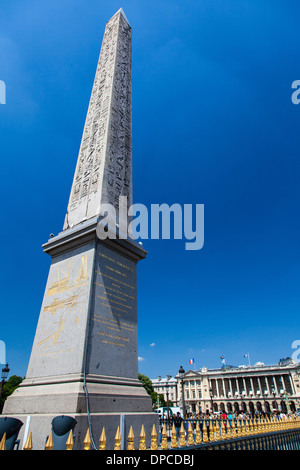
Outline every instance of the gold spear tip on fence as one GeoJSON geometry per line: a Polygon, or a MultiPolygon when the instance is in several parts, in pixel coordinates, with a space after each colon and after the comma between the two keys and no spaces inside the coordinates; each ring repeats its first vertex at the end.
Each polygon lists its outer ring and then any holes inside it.
{"type": "Polygon", "coordinates": [[[156,450],[158,449],[157,438],[157,433],[156,428],[154,423],[152,428],[151,435],[151,450],[156,450]]]}
{"type": "Polygon", "coordinates": [[[117,431],[115,437],[115,443],[114,450],[121,450],[121,439],[120,428],[118,425],[117,431]]]}
{"type": "Polygon", "coordinates": [[[164,424],[161,434],[162,434],[161,448],[162,450],[166,450],[168,449],[167,432],[166,428],[166,424],[164,424]]]}
{"type": "Polygon", "coordinates": [[[103,427],[101,435],[99,441],[100,443],[99,450],[106,450],[106,437],[105,428],[103,427]]]}
{"type": "Polygon", "coordinates": [[[84,446],[84,450],[90,450],[91,442],[90,429],[88,428],[83,442],[84,446]]]}
{"type": "Polygon", "coordinates": [[[182,447],[186,446],[185,430],[184,429],[183,421],[181,422],[180,435],[180,446],[182,447]]]}
{"type": "Polygon", "coordinates": [[[53,439],[52,430],[51,430],[49,435],[45,446],[45,450],[52,450],[54,445],[53,443],[53,439]]]}
{"type": "Polygon", "coordinates": [[[132,426],[130,426],[130,428],[128,436],[128,445],[127,449],[130,450],[135,450],[134,445],[134,434],[132,426]]]}
{"type": "Polygon", "coordinates": [[[0,450],[6,450],[6,431],[3,435],[3,436],[0,443],[0,450]]]}
{"type": "Polygon", "coordinates": [[[66,450],[72,450],[73,448],[74,442],[73,437],[73,433],[72,428],[69,433],[68,440],[67,438],[66,445],[66,450]]]}
{"type": "Polygon", "coordinates": [[[31,430],[26,440],[25,444],[23,448],[23,450],[32,450],[33,445],[32,442],[32,432],[31,430]]]}
{"type": "Polygon", "coordinates": [[[146,450],[146,442],[145,444],[146,439],[146,435],[144,427],[144,426],[143,424],[141,429],[140,436],[140,443],[139,450],[146,450]]]}

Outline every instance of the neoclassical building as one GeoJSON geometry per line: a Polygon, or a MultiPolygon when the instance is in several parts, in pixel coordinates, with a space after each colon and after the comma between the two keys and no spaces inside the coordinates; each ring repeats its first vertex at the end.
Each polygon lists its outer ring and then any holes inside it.
{"type": "MultiPolygon", "coordinates": [[[[176,390],[172,390],[173,402],[178,406],[183,407],[182,394],[182,388],[184,392],[184,406],[186,411],[194,413],[204,412],[208,410],[232,412],[237,411],[243,411],[247,412],[281,410],[285,412],[300,408],[300,363],[290,362],[290,363],[267,366],[262,363],[257,363],[253,366],[242,366],[238,367],[228,366],[217,369],[208,369],[204,367],[200,370],[187,370],[182,377],[176,376],[176,390]]],[[[166,398],[166,383],[170,394],[171,381],[166,379],[152,381],[155,390],[158,391],[157,385],[160,383],[165,385],[159,388],[166,398]]],[[[174,389],[174,378],[171,385],[174,389]]]]}
{"type": "Polygon", "coordinates": [[[155,392],[164,396],[164,399],[167,400],[167,394],[169,399],[169,400],[175,404],[178,400],[177,382],[177,378],[172,377],[171,375],[167,375],[164,379],[160,376],[159,375],[157,379],[152,379],[151,381],[155,392]]]}

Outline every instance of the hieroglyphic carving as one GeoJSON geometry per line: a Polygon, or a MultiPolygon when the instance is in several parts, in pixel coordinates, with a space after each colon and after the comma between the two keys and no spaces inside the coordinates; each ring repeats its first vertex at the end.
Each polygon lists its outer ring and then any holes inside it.
{"type": "Polygon", "coordinates": [[[90,218],[100,214],[101,208],[101,203],[110,203],[118,210],[119,195],[127,196],[128,206],[132,204],[132,126],[131,108],[132,104],[131,91],[131,28],[121,10],[107,23],[104,35],[85,124],[76,169],[72,187],[64,229],[81,222],[84,217],[90,218]]]}

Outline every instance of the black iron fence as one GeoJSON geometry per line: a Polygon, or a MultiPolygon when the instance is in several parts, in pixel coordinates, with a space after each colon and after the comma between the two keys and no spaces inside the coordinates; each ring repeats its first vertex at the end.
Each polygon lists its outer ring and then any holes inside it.
{"type": "Polygon", "coordinates": [[[277,417],[267,418],[256,417],[252,418],[226,420],[222,419],[187,419],[181,420],[160,418],[160,439],[161,447],[165,449],[169,447],[173,448],[203,450],[300,450],[300,419],[294,416],[281,418],[277,417]]]}

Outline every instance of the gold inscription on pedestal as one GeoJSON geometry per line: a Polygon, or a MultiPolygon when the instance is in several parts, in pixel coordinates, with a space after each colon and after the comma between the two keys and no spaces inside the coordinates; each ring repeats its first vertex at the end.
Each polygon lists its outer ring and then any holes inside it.
{"type": "Polygon", "coordinates": [[[65,320],[61,318],[60,318],[57,330],[48,336],[38,343],[36,344],[39,346],[43,345],[46,342],[52,340],[51,346],[52,346],[58,342],[58,339],[60,335],[64,329],[65,320]]]}
{"type": "Polygon", "coordinates": [[[115,258],[112,252],[103,252],[99,253],[99,263],[95,281],[96,297],[95,310],[94,321],[99,324],[99,329],[97,333],[101,338],[101,343],[114,346],[124,347],[133,342],[133,347],[136,340],[135,315],[136,298],[135,273],[135,264],[129,264],[125,258],[116,256],[115,258]],[[131,324],[131,317],[133,321],[131,324]]]}
{"type": "Polygon", "coordinates": [[[70,273],[72,261],[71,259],[68,263],[67,271],[64,271],[61,267],[57,267],[56,270],[55,276],[57,276],[57,281],[54,281],[50,286],[47,292],[47,296],[49,296],[68,291],[68,290],[88,284],[87,283],[88,278],[87,273],[87,255],[82,255],[80,265],[78,272],[78,274],[73,285],[70,285],[70,273]]]}
{"type": "Polygon", "coordinates": [[[56,270],[57,281],[53,282],[49,288],[47,294],[48,296],[60,293],[65,291],[69,289],[70,288],[69,283],[70,275],[71,263],[71,259],[68,264],[68,267],[67,272],[63,271],[59,266],[56,270]]]}
{"type": "Polygon", "coordinates": [[[102,272],[98,271],[95,272],[101,276],[105,276],[104,277],[110,280],[119,283],[117,284],[113,284],[113,283],[111,284],[117,286],[115,287],[119,287],[118,284],[120,284],[131,289],[135,290],[135,286],[130,285],[121,281],[106,274],[102,272]]]}
{"type": "Polygon", "coordinates": [[[54,315],[56,314],[58,309],[63,308],[71,308],[76,305],[76,304],[78,300],[78,295],[75,295],[71,297],[66,299],[60,300],[56,297],[53,302],[48,306],[44,307],[44,311],[47,311],[54,315]]]}

